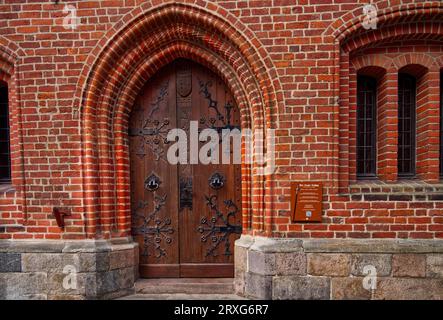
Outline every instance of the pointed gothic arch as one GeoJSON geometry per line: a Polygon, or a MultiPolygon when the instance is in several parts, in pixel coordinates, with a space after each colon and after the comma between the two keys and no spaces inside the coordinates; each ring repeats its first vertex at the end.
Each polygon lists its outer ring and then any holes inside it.
{"type": "MultiPolygon", "coordinates": [[[[241,115],[242,127],[257,130],[271,128],[282,105],[282,96],[274,68],[255,37],[247,38],[248,30],[228,15],[224,18],[195,5],[170,3],[129,14],[121,20],[126,23],[116,23],[122,28],[118,31],[112,30],[91,54],[92,66],[84,68],[79,84],[84,88],[77,95],[80,112],[82,133],[84,205],[88,236],[93,237],[100,233],[106,236],[127,236],[130,231],[128,150],[127,133],[128,117],[136,96],[143,85],[157,70],[176,59],[185,58],[193,60],[209,68],[223,79],[235,96],[241,115]]],[[[244,229],[256,232],[270,232],[272,228],[270,218],[272,204],[266,203],[265,196],[270,190],[264,188],[266,177],[252,175],[253,167],[243,166],[244,183],[242,187],[244,203],[243,219],[244,229]]]]}

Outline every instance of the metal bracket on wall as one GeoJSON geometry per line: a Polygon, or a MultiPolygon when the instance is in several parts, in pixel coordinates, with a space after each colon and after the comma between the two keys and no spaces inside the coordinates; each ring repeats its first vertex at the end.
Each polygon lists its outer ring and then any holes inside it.
{"type": "Polygon", "coordinates": [[[65,224],[64,218],[67,216],[71,216],[71,214],[65,210],[60,208],[54,207],[53,210],[53,214],[56,220],[58,227],[63,228],[64,228],[65,224]]]}

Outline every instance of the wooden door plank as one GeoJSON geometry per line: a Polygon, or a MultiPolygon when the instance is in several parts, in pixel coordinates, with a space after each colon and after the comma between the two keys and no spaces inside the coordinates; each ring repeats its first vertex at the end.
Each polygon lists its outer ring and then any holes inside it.
{"type": "MultiPolygon", "coordinates": [[[[137,99],[131,116],[130,125],[131,163],[131,197],[133,228],[134,239],[139,243],[140,251],[140,273],[144,276],[161,276],[161,269],[165,272],[164,276],[171,277],[171,271],[167,268],[153,268],[152,265],[177,265],[179,261],[179,253],[177,199],[177,166],[171,166],[167,160],[167,151],[168,145],[165,140],[169,129],[176,128],[175,73],[169,65],[148,82],[137,99]],[[151,190],[145,186],[146,179],[153,176],[159,180],[159,188],[151,190]],[[153,275],[149,274],[148,270],[153,270],[153,275]]],[[[178,276],[178,270],[174,273],[178,276]]]]}
{"type": "MultiPolygon", "coordinates": [[[[161,140],[144,148],[140,153],[140,135],[130,136],[131,174],[131,202],[133,211],[134,239],[140,244],[140,273],[142,277],[233,277],[233,263],[234,241],[239,238],[240,233],[230,233],[228,237],[223,237],[226,230],[234,226],[241,228],[241,165],[225,164],[191,164],[178,166],[169,164],[166,160],[168,146],[161,140]],[[180,208],[180,178],[192,179],[192,207],[180,208]],[[225,178],[225,186],[217,191],[209,186],[209,179],[216,171],[225,178]],[[161,179],[159,187],[154,191],[145,188],[145,179],[152,174],[161,179]],[[227,205],[227,201],[236,205],[237,209],[236,215],[227,219],[228,212],[233,210],[234,205],[227,205]],[[140,215],[147,217],[154,212],[158,208],[152,219],[141,219],[140,215]],[[217,217],[215,207],[223,214],[223,218],[217,217]],[[215,217],[217,221],[214,225],[210,220],[215,217]],[[136,210],[141,203],[145,206],[136,210]],[[163,233],[168,228],[168,234],[163,233]],[[150,233],[150,238],[145,236],[150,233]]],[[[221,127],[226,124],[226,119],[218,117],[226,111],[224,105],[230,101],[233,105],[231,124],[238,126],[240,122],[239,113],[235,108],[234,100],[226,86],[218,76],[200,65],[181,59],[163,69],[147,83],[137,101],[130,123],[130,129],[142,128],[140,123],[149,122],[150,130],[140,131],[149,136],[152,128],[164,128],[166,133],[170,128],[183,128],[188,134],[188,138],[195,139],[189,135],[189,125],[191,120],[199,122],[200,130],[214,126],[221,127]],[[213,103],[211,108],[211,101],[216,102],[217,111],[213,103]],[[202,91],[206,85],[207,91],[202,91]]],[[[221,163],[222,153],[220,144],[219,153],[221,163]]]]}
{"type": "MultiPolygon", "coordinates": [[[[227,207],[225,201],[230,200],[237,205],[238,209],[236,216],[228,219],[229,224],[241,226],[241,191],[240,187],[241,177],[240,165],[220,164],[203,164],[193,165],[193,179],[194,183],[193,210],[185,216],[180,215],[180,224],[185,232],[180,235],[180,265],[198,264],[199,266],[212,265],[210,273],[215,276],[219,270],[219,275],[229,276],[230,273],[219,267],[229,265],[233,268],[234,241],[239,238],[240,234],[232,234],[228,236],[229,246],[225,247],[225,239],[223,239],[223,232],[215,231],[211,233],[211,228],[227,227],[222,218],[217,218],[214,226],[211,221],[216,215],[215,210],[211,209],[207,197],[215,196],[212,200],[217,207],[224,215],[225,221],[228,212],[233,207],[227,207]],[[226,180],[224,187],[218,190],[211,188],[209,184],[209,178],[218,171],[226,180]],[[217,241],[216,248],[212,248],[217,241]]],[[[201,66],[194,64],[192,71],[192,120],[198,121],[200,131],[206,128],[217,127],[222,127],[228,122],[222,119],[218,116],[226,116],[225,105],[230,101],[235,108],[235,103],[226,86],[218,76],[201,66]]],[[[231,124],[235,125],[239,123],[239,112],[231,114],[231,124]]],[[[219,162],[221,162],[221,144],[219,150],[219,162]]],[[[200,272],[191,272],[196,277],[200,272]]],[[[206,142],[200,142],[199,147],[203,146],[206,142]]],[[[189,270],[188,266],[183,270],[189,270]]]]}
{"type": "Polygon", "coordinates": [[[231,263],[195,263],[197,264],[189,263],[180,263],[180,277],[199,278],[230,278],[234,277],[234,265],[231,263]]]}
{"type": "Polygon", "coordinates": [[[140,273],[140,277],[145,278],[176,278],[180,277],[180,265],[178,264],[142,264],[144,265],[140,265],[139,271],[140,273]]]}

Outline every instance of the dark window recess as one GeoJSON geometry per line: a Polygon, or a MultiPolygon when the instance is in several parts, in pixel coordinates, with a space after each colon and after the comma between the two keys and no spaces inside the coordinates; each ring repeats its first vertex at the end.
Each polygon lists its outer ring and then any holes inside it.
{"type": "Polygon", "coordinates": [[[399,74],[398,97],[398,177],[413,177],[415,174],[416,150],[415,152],[416,142],[416,79],[408,74],[399,74]]]}
{"type": "Polygon", "coordinates": [[[443,71],[441,72],[440,83],[440,175],[443,179],[443,71]]]}
{"type": "Polygon", "coordinates": [[[11,181],[11,171],[10,148],[10,136],[9,119],[8,96],[8,88],[0,83],[0,183],[7,183],[11,181]]]}
{"type": "Polygon", "coordinates": [[[375,78],[364,76],[358,76],[357,95],[357,174],[358,178],[376,177],[376,129],[377,83],[375,78]]]}

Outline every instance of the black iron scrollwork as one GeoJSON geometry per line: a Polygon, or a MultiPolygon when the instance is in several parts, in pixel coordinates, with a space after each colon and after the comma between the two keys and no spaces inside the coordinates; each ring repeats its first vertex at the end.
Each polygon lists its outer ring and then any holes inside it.
{"type": "Polygon", "coordinates": [[[159,218],[158,214],[164,206],[166,202],[167,195],[161,196],[156,195],[154,202],[154,210],[147,214],[145,213],[148,202],[144,201],[140,201],[134,213],[134,235],[143,235],[143,249],[141,256],[147,257],[152,255],[152,252],[155,252],[155,257],[158,259],[167,255],[166,249],[161,246],[164,241],[168,245],[172,243],[172,238],[169,236],[174,233],[174,229],[171,226],[171,218],[159,218]],[[137,226],[137,223],[141,220],[142,222],[141,226],[137,226]]]}
{"type": "Polygon", "coordinates": [[[168,91],[169,81],[170,80],[166,81],[160,89],[159,95],[158,95],[156,100],[155,101],[151,103],[151,109],[146,121],[145,124],[149,121],[155,112],[160,108],[160,104],[165,98],[168,94],[168,91]]]}
{"type": "Polygon", "coordinates": [[[180,186],[180,210],[185,209],[183,208],[188,208],[192,210],[193,201],[193,189],[192,178],[185,178],[181,177],[179,182],[180,186]]]}
{"type": "Polygon", "coordinates": [[[129,136],[136,136],[141,137],[139,147],[136,153],[139,157],[143,158],[146,154],[145,145],[149,147],[153,153],[157,162],[165,154],[165,145],[169,144],[167,137],[170,121],[166,118],[162,120],[154,119],[152,118],[154,114],[160,107],[160,103],[164,100],[168,93],[169,80],[160,88],[160,91],[158,97],[151,105],[149,114],[144,116],[144,119],[140,123],[140,128],[131,128],[129,132],[129,136]]]}
{"type": "Polygon", "coordinates": [[[220,189],[224,186],[225,180],[224,176],[217,172],[216,171],[209,179],[209,183],[210,187],[216,190],[220,189]]]}
{"type": "Polygon", "coordinates": [[[217,249],[223,242],[225,246],[224,255],[227,256],[233,255],[230,249],[231,244],[230,239],[230,234],[241,234],[242,230],[241,225],[231,224],[231,219],[235,219],[235,217],[238,212],[238,208],[232,200],[225,200],[223,201],[228,212],[225,216],[219,209],[216,203],[217,197],[217,195],[205,196],[208,206],[214,214],[209,220],[205,216],[201,220],[201,224],[197,230],[202,234],[201,241],[205,243],[210,239],[212,245],[207,249],[206,256],[217,256],[217,249]]]}
{"type": "MultiPolygon", "coordinates": [[[[220,132],[224,129],[240,129],[240,126],[235,126],[231,124],[231,114],[234,107],[231,102],[227,102],[224,107],[225,111],[225,115],[222,114],[218,107],[218,102],[212,98],[212,94],[210,93],[209,89],[212,85],[212,81],[205,82],[199,79],[198,80],[200,88],[200,92],[205,98],[208,102],[208,108],[213,109],[216,113],[216,118],[212,117],[208,119],[210,125],[207,125],[212,129],[214,129],[220,132]],[[221,122],[224,126],[216,126],[217,120],[221,122]]],[[[208,121],[203,116],[200,120],[200,124],[204,124],[208,121]]]]}

